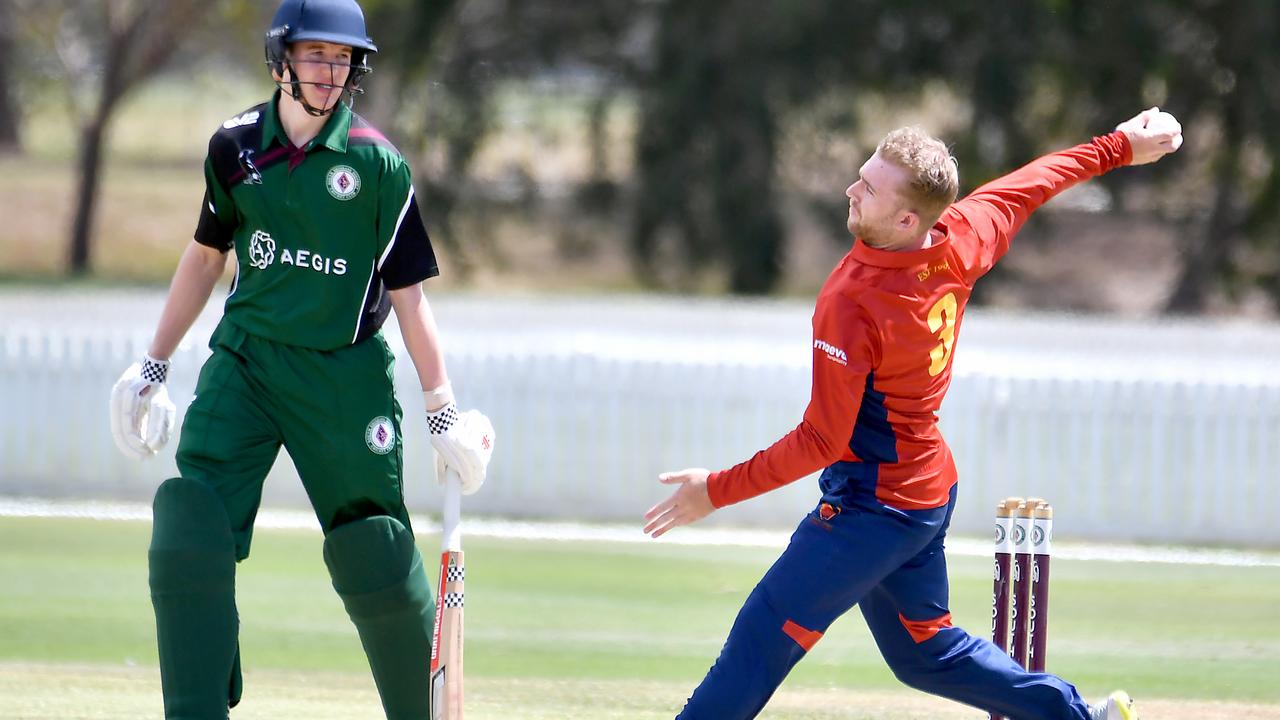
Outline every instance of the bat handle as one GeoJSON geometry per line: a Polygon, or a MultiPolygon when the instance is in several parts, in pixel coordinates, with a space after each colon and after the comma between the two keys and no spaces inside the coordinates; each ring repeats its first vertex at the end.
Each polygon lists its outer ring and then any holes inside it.
{"type": "Polygon", "coordinates": [[[442,542],[442,551],[447,552],[456,552],[461,551],[461,480],[459,474],[454,470],[448,468],[444,485],[444,498],[442,514],[443,523],[442,542]]]}

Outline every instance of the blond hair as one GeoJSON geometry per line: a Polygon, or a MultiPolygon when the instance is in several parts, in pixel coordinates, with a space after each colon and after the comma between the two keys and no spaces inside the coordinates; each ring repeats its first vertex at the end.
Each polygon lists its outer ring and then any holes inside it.
{"type": "Polygon", "coordinates": [[[917,126],[910,126],[893,130],[881,141],[876,151],[883,159],[906,170],[910,178],[909,186],[899,192],[919,216],[926,227],[933,225],[949,205],[955,201],[958,193],[958,165],[945,144],[917,126]]]}

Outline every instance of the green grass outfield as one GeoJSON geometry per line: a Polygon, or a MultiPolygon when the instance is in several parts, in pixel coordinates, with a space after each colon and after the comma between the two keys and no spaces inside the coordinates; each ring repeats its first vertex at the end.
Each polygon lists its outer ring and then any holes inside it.
{"type": "MultiPolygon", "coordinates": [[[[544,718],[670,718],[714,658],[740,603],[777,552],[758,548],[503,540],[468,537],[467,668],[468,715],[472,720],[544,718]]],[[[1280,636],[1273,627],[1280,604],[1280,568],[1128,564],[1054,560],[1049,669],[1072,679],[1090,698],[1122,685],[1143,701],[1147,718],[1280,718],[1280,636]]],[[[158,718],[160,705],[153,622],[146,589],[148,525],[138,522],[0,517],[0,718],[158,718]]],[[[252,557],[239,568],[238,584],[247,691],[236,718],[381,718],[358,640],[328,582],[317,532],[259,529],[252,557]]],[[[762,718],[979,718],[983,714],[904,689],[887,671],[856,612],[839,621],[792,675],[762,718]]],[[[968,557],[952,559],[952,611],[958,623],[983,634],[989,626],[990,560],[968,557]]],[[[419,536],[430,564],[438,538],[419,536]]]]}

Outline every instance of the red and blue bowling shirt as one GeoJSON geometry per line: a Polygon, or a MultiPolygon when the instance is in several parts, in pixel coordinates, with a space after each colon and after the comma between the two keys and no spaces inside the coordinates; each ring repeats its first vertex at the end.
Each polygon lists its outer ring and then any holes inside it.
{"type": "Polygon", "coordinates": [[[951,453],[937,426],[937,413],[951,381],[952,358],[973,284],[1008,251],[1011,239],[1034,210],[1066,188],[1131,162],[1131,147],[1123,133],[1116,132],[1046,156],[985,185],[948,208],[931,231],[931,246],[913,251],[878,251],[857,240],[828,278],[818,296],[813,317],[813,379],[811,399],[800,424],[773,445],[732,468],[712,473],[707,484],[712,504],[721,507],[765,493],[838,462],[875,464],[875,498],[891,507],[912,510],[944,506],[958,477],[951,453]]]}

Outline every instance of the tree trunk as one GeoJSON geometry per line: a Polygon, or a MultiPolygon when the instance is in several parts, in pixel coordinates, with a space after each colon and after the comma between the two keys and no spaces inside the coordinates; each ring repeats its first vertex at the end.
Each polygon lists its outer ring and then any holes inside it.
{"type": "MultiPolygon", "coordinates": [[[[126,78],[126,66],[130,52],[145,52],[145,48],[135,47],[134,42],[143,25],[144,14],[140,13],[122,32],[110,34],[95,113],[81,129],[80,156],[79,160],[80,180],[69,248],[68,273],[75,278],[88,275],[92,268],[91,246],[93,238],[93,228],[105,146],[105,135],[116,105],[132,84],[126,78]]],[[[158,63],[143,69],[141,73],[158,69],[158,63]]],[[[133,82],[139,82],[146,75],[140,74],[133,82]]]]}
{"type": "Polygon", "coordinates": [[[738,86],[735,98],[728,99],[725,107],[726,117],[720,124],[715,140],[713,180],[712,190],[718,223],[719,249],[729,266],[729,291],[735,294],[767,294],[775,289],[782,278],[785,236],[777,208],[774,173],[776,134],[771,109],[759,94],[752,95],[745,86],[738,86]]]}
{"type": "Polygon", "coordinates": [[[72,276],[83,276],[88,274],[91,268],[91,242],[100,175],[102,167],[104,139],[111,107],[103,105],[91,120],[82,130],[81,137],[79,165],[80,177],[69,255],[69,271],[72,276]]]}
{"type": "MultiPolygon", "coordinates": [[[[105,135],[116,107],[126,95],[160,71],[172,56],[177,47],[172,38],[179,35],[179,29],[194,25],[213,4],[199,0],[180,3],[173,0],[155,0],[144,7],[137,7],[127,22],[114,24],[109,13],[106,25],[109,30],[96,111],[91,120],[82,128],[80,155],[80,184],[68,255],[68,274],[81,277],[91,271],[91,248],[95,209],[105,147],[105,135]]],[[[107,4],[108,13],[123,6],[107,4]]]]}
{"type": "Polygon", "coordinates": [[[81,129],[79,168],[80,179],[70,240],[68,260],[68,274],[76,278],[87,275],[91,272],[91,248],[95,211],[104,152],[105,134],[113,111],[118,101],[127,90],[123,77],[128,56],[134,38],[141,27],[140,17],[119,33],[110,33],[95,112],[81,129]]]}
{"type": "Polygon", "coordinates": [[[1242,229],[1243,214],[1237,205],[1242,192],[1238,180],[1241,175],[1241,151],[1242,123],[1240,114],[1234,105],[1228,105],[1223,118],[1223,142],[1215,171],[1215,186],[1217,190],[1212,210],[1204,231],[1183,250],[1183,266],[1170,299],[1166,302],[1166,312],[1190,314],[1204,311],[1212,295],[1228,274],[1233,250],[1243,242],[1242,229]]]}
{"type": "Polygon", "coordinates": [[[7,152],[17,152],[20,148],[20,139],[19,130],[21,121],[14,90],[14,43],[15,45],[13,15],[8,0],[0,0],[0,154],[7,152]]]}

